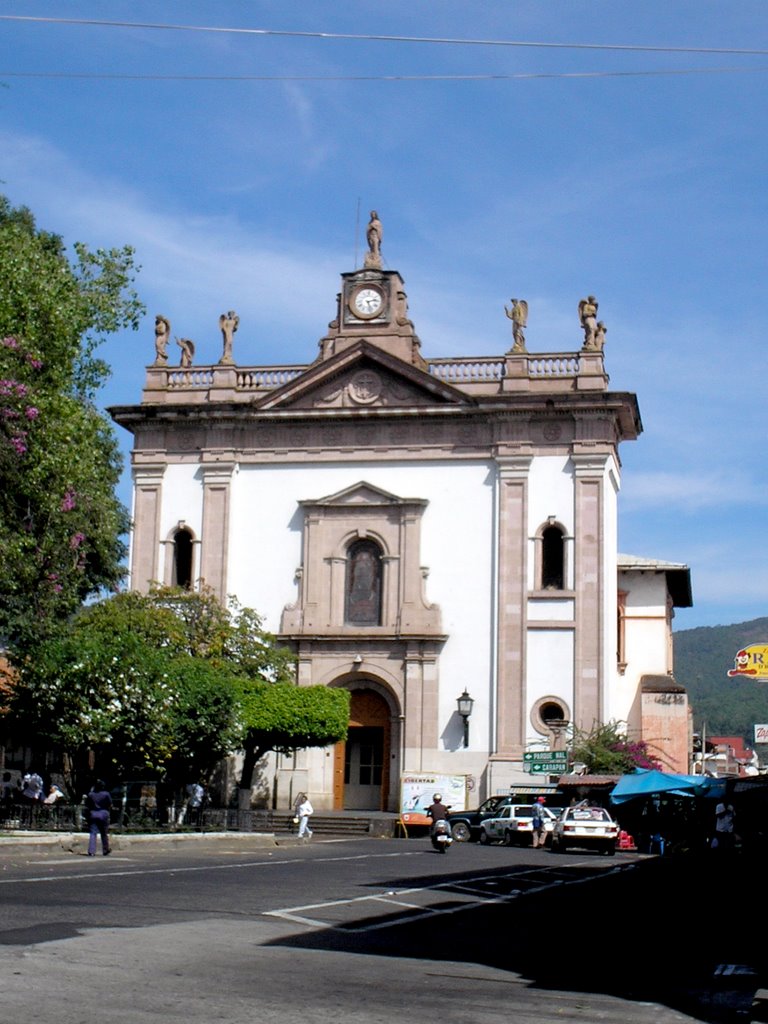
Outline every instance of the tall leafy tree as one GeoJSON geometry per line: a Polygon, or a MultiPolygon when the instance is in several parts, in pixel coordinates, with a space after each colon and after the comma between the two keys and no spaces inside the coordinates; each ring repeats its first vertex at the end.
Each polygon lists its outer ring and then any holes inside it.
{"type": "Polygon", "coordinates": [[[93,404],[99,387],[108,375],[108,366],[93,353],[107,334],[123,328],[136,328],[143,309],[132,286],[135,270],[131,248],[92,251],[78,243],[70,259],[60,237],[38,229],[29,210],[14,208],[0,196],[0,640],[16,652],[28,651],[77,609],[83,600],[121,581],[128,514],[114,494],[122,465],[111,423],[93,404]]]}

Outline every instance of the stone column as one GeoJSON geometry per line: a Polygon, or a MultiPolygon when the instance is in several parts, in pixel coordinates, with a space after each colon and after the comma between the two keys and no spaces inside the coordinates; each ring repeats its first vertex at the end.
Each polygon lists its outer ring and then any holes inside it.
{"type": "Polygon", "coordinates": [[[575,514],[574,586],[576,593],[575,618],[576,624],[574,678],[574,723],[578,729],[590,730],[595,722],[601,722],[603,714],[603,652],[605,617],[603,558],[604,536],[604,478],[607,456],[575,453],[572,457],[575,469],[574,495],[575,514]]]}
{"type": "Polygon", "coordinates": [[[162,499],[162,482],[165,469],[165,464],[147,464],[134,467],[133,473],[134,489],[133,531],[131,545],[131,560],[130,587],[145,594],[153,582],[159,582],[161,574],[159,564],[160,538],[159,534],[162,499]]]}
{"type": "Polygon", "coordinates": [[[225,601],[227,596],[227,574],[229,530],[230,495],[232,478],[235,467],[235,463],[218,463],[210,465],[203,465],[203,515],[201,545],[200,576],[203,582],[211,587],[220,600],[225,601]]]}
{"type": "Polygon", "coordinates": [[[499,484],[498,529],[498,562],[497,647],[498,654],[496,700],[496,756],[509,759],[522,758],[526,732],[526,691],[525,668],[527,610],[527,517],[528,477],[532,456],[503,456],[497,459],[499,484]]]}

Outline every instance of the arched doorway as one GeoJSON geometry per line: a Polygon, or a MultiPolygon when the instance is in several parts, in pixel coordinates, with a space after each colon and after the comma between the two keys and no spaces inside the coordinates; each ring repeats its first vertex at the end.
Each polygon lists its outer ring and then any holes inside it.
{"type": "Polygon", "coordinates": [[[391,711],[386,699],[374,689],[362,688],[351,691],[350,718],[347,741],[336,745],[334,773],[334,807],[338,809],[361,810],[386,810],[390,779],[391,711]]]}

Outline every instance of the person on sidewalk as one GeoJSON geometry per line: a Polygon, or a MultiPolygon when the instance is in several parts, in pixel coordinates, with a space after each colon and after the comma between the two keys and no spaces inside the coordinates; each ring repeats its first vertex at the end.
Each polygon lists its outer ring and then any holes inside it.
{"type": "Polygon", "coordinates": [[[301,793],[297,799],[296,806],[296,815],[299,819],[298,838],[311,838],[313,833],[309,826],[309,818],[313,813],[313,807],[308,797],[305,793],[301,793]]]}
{"type": "Polygon", "coordinates": [[[102,852],[105,857],[110,854],[109,832],[110,812],[112,805],[111,796],[103,780],[97,780],[86,797],[85,803],[90,831],[88,851],[88,856],[95,856],[97,846],[97,836],[101,837],[102,852]]]}

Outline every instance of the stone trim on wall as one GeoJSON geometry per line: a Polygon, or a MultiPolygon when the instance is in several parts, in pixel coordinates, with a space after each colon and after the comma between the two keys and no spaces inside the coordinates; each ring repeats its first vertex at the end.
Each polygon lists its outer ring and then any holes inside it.
{"type": "Polygon", "coordinates": [[[159,561],[160,543],[159,534],[162,503],[162,486],[165,469],[165,464],[144,464],[133,468],[134,504],[133,515],[134,523],[131,541],[131,560],[130,587],[145,594],[159,578],[159,561]]]}

